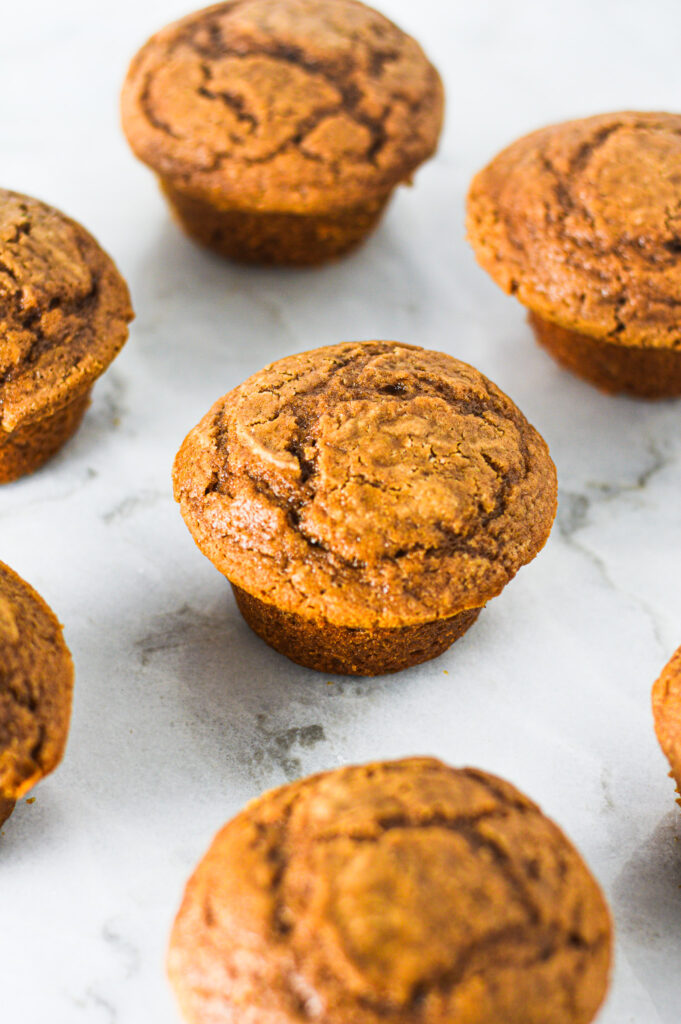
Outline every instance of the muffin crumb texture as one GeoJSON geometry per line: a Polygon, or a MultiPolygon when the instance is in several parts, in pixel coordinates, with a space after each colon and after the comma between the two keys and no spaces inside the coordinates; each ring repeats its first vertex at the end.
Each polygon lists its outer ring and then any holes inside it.
{"type": "Polygon", "coordinates": [[[556,510],[556,473],[545,443],[510,400],[473,368],[449,356],[395,342],[345,343],[285,358],[269,366],[218,401],[184,442],[174,464],[175,495],[198,546],[236,587],[284,612],[352,628],[401,627],[439,620],[481,607],[545,544],[556,510]]]}
{"type": "Polygon", "coordinates": [[[434,151],[442,122],[442,82],[416,42],[377,12],[353,0],[235,0],[194,13],[154,35],[133,60],[123,91],[122,107],[124,128],[134,152],[177,190],[220,206],[258,212],[309,214],[350,207],[385,196],[397,183],[408,180],[415,168],[434,151]]]}
{"type": "Polygon", "coordinates": [[[33,785],[57,766],[63,754],[69,727],[73,681],[73,665],[57,619],[39,595],[9,568],[0,562],[0,821],[9,815],[15,801],[25,794],[33,785]]]}
{"type": "Polygon", "coordinates": [[[171,936],[169,974],[190,1024],[236,1019],[250,1024],[308,1020],[328,1024],[375,1024],[379,1021],[472,1024],[588,1024],[598,1010],[607,986],[611,941],[610,918],[600,890],[570,842],[528,799],[506,782],[474,769],[454,770],[432,759],[417,759],[345,768],[294,783],[254,801],[219,833],[189,883],[171,936]]]}
{"type": "MultiPolygon", "coordinates": [[[[679,312],[681,305],[681,114],[625,112],[587,118],[544,128],[519,140],[500,153],[473,181],[468,198],[468,232],[479,261],[500,286],[516,297],[539,317],[567,329],[622,346],[637,346],[681,351],[679,312]]],[[[681,369],[676,365],[674,374],[681,378],[681,369]]],[[[607,387],[607,380],[595,382],[607,387]]]]}

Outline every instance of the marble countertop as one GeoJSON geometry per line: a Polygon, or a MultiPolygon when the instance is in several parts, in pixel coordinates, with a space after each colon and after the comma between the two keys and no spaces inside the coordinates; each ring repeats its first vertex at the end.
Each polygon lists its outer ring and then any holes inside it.
{"type": "Polygon", "coordinates": [[[617,961],[611,993],[598,1024],[677,1024],[681,1016],[681,817],[652,728],[649,688],[681,637],[681,401],[651,403],[604,396],[564,373],[533,343],[521,309],[478,269],[463,236],[463,199],[471,174],[509,140],[544,123],[614,109],[679,109],[681,10],[677,0],[506,1],[384,0],[380,7],[419,39],[445,78],[450,103],[441,152],[395,200],[381,229],[360,253],[322,271],[280,272],[235,267],[192,246],[173,226],[150,173],[133,159],[118,128],[117,93],[130,56],[151,32],[188,9],[182,0],[30,0],[4,8],[0,64],[2,185],[42,197],[83,222],[112,254],[130,283],[137,315],[128,346],[94,391],[94,402],[76,439],[42,472],[0,491],[0,556],[39,589],[63,621],[77,669],[71,736],[63,766],[18,807],[0,838],[0,1018],[20,1024],[178,1024],[163,966],[168,931],[187,876],[218,827],[259,791],[299,775],[348,762],[426,752],[505,775],[540,803],[571,836],[606,889],[617,924],[617,961]],[[297,667],[265,646],[242,622],[226,584],[194,546],[170,494],[170,467],[178,444],[215,398],[276,357],[340,340],[379,337],[418,343],[469,360],[506,390],[547,439],[559,471],[560,512],[548,546],[487,609],[469,633],[440,659],[395,676],[363,681],[321,676],[297,667]]]}

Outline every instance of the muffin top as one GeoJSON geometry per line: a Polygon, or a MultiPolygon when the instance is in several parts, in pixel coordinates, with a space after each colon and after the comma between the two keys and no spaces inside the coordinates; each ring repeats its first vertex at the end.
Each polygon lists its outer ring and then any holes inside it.
{"type": "Polygon", "coordinates": [[[51,610],[37,593],[8,567],[0,562],[0,801],[14,801],[23,795],[41,778],[53,770],[62,758],[69,727],[73,681],[73,667],[70,654],[64,642],[60,625],[51,610]]]}
{"type": "Polygon", "coordinates": [[[431,758],[412,759],[337,769],[269,792],[250,804],[219,833],[188,884],[171,938],[168,969],[187,1019],[194,1024],[236,1019],[251,1024],[316,1021],[322,1024],[405,1024],[419,1019],[424,1024],[544,1024],[548,1020],[571,1024],[587,1024],[596,1012],[607,986],[611,929],[608,911],[597,885],[568,839],[533,803],[505,781],[473,769],[454,770],[431,758]]]}
{"type": "Polygon", "coordinates": [[[557,508],[555,470],[544,441],[504,393],[473,368],[449,356],[394,342],[344,343],[288,357],[265,368],[218,401],[185,440],[174,463],[175,496],[197,544],[225,576],[248,593],[283,610],[352,627],[399,626],[430,621],[482,606],[545,544],[557,508]]]}
{"type": "Polygon", "coordinates": [[[90,386],[112,360],[127,339],[127,324],[133,317],[127,287],[110,258],[85,229],[55,209],[35,199],[0,188],[0,434],[53,411],[90,386]]]}
{"type": "Polygon", "coordinates": [[[671,659],[654,685],[652,693],[652,704],[656,734],[661,747],[671,766],[671,773],[677,785],[677,790],[681,795],[681,648],[679,648],[671,659]]]}
{"type": "Polygon", "coordinates": [[[570,329],[622,345],[681,348],[681,114],[625,112],[592,117],[545,128],[520,139],[502,152],[473,179],[468,199],[468,233],[479,261],[497,283],[540,316],[570,329]]]}
{"type": "Polygon", "coordinates": [[[439,77],[416,42],[377,12],[353,0],[232,0],[195,13],[155,34],[133,60],[122,93],[123,128],[136,155],[163,176],[197,195],[256,211],[310,213],[352,205],[383,194],[410,177],[415,168],[434,152],[441,125],[444,95],[439,77]]]}

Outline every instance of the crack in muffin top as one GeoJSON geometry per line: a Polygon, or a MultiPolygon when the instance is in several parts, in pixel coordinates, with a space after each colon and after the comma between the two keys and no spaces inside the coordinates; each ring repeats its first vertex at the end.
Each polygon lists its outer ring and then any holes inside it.
{"type": "Polygon", "coordinates": [[[63,640],[61,628],[55,616],[40,596],[8,567],[0,562],[0,799],[14,801],[23,795],[41,778],[53,770],[61,759],[66,742],[70,718],[73,671],[71,656],[63,640]]]}
{"type": "Polygon", "coordinates": [[[122,94],[123,128],[136,155],[179,187],[250,210],[295,213],[328,211],[386,194],[434,152],[442,121],[443,93],[440,78],[417,43],[376,11],[354,0],[234,0],[195,13],[153,35],[132,62],[122,94]]]}
{"type": "Polygon", "coordinates": [[[127,287],[109,257],[84,228],[55,209],[35,199],[0,188],[0,433],[47,414],[87,389],[115,357],[127,338],[127,324],[133,316],[127,287]]]}
{"type": "Polygon", "coordinates": [[[661,747],[670,764],[672,775],[676,783],[681,803],[681,648],[679,648],[667,665],[653,687],[652,702],[656,735],[661,747]]]}
{"type": "Polygon", "coordinates": [[[498,284],[541,317],[567,328],[621,345],[681,348],[681,114],[623,112],[587,118],[541,129],[511,144],[474,178],[468,197],[468,234],[479,261],[498,284]]]}
{"type": "Polygon", "coordinates": [[[308,778],[263,795],[223,828],[190,880],[171,938],[168,968],[190,1022],[237,1018],[262,1023],[309,1020],[327,1024],[373,1024],[378,1021],[473,1024],[538,1024],[549,1019],[574,1024],[590,1022],[605,994],[610,956],[611,928],[608,911],[598,887],[570,842],[537,806],[507,782],[476,769],[453,769],[429,757],[348,767],[308,778]]]}
{"type": "Polygon", "coordinates": [[[220,399],[186,439],[177,455],[174,472],[175,494],[187,524],[200,548],[233,583],[253,595],[284,610],[350,627],[400,626],[430,621],[481,606],[500,591],[521,566],[532,559],[548,538],[556,507],[556,473],[545,443],[508,397],[473,368],[449,356],[393,342],[345,343],[288,357],[269,366],[220,399]]]}

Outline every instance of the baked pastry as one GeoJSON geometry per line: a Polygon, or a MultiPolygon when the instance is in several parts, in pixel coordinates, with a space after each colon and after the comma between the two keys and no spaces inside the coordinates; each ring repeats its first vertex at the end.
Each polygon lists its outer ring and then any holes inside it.
{"type": "Polygon", "coordinates": [[[172,932],[168,962],[170,978],[189,1024],[298,1024],[301,1020],[340,1024],[589,1024],[605,996],[611,957],[611,922],[601,891],[573,846],[540,809],[509,783],[479,770],[451,768],[428,757],[342,768],[308,778],[260,796],[222,829],[190,879],[172,932]]]}
{"type": "Polygon", "coordinates": [[[681,648],[679,648],[671,659],[654,685],[652,693],[652,704],[656,734],[661,747],[671,766],[671,775],[676,783],[678,793],[681,798],[681,648]]]}
{"type": "Polygon", "coordinates": [[[87,407],[92,384],[114,358],[128,337],[127,324],[133,317],[127,287],[112,262],[86,230],[54,208],[26,196],[0,189],[0,484],[36,470],[61,448],[77,429],[87,407]]]}
{"type": "Polygon", "coordinates": [[[543,128],[510,145],[473,179],[468,198],[468,233],[478,260],[500,286],[530,309],[530,321],[539,342],[564,366],[605,391],[655,398],[681,394],[681,211],[678,204],[681,178],[681,114],[624,112],[598,116],[543,128]]]}
{"type": "Polygon", "coordinates": [[[73,664],[56,617],[38,594],[7,566],[0,562],[0,825],[4,822],[14,808],[15,802],[58,765],[64,752],[69,726],[73,680],[73,664]]]}
{"type": "Polygon", "coordinates": [[[191,237],[229,257],[258,263],[311,264],[339,256],[355,246],[375,227],[396,185],[410,181],[416,168],[434,152],[442,123],[443,95],[441,80],[417,43],[379,13],[353,0],[232,0],[194,13],[154,35],[132,61],[122,94],[123,127],[134,153],[155,171],[179,221],[191,237]]]}
{"type": "Polygon", "coordinates": [[[174,464],[175,495],[186,523],[200,549],[232,583],[237,602],[249,625],[270,645],[301,664],[327,672],[374,675],[407,667],[440,654],[474,622],[480,610],[545,544],[556,512],[556,477],[546,444],[513,403],[477,370],[447,355],[389,341],[339,344],[288,357],[270,365],[218,401],[184,441],[174,464]]]}

